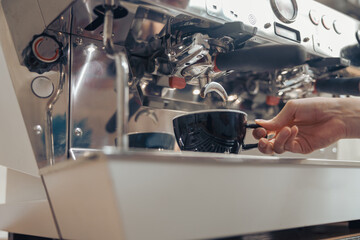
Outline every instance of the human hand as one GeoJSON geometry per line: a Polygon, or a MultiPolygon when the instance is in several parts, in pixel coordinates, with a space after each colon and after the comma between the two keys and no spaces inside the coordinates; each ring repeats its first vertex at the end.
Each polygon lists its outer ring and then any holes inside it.
{"type": "Polygon", "coordinates": [[[353,98],[342,99],[338,98],[308,98],[306,99],[292,100],[288,102],[279,114],[271,120],[256,120],[255,122],[264,128],[258,128],[253,131],[253,136],[259,140],[259,150],[264,153],[268,154],[277,153],[282,153],[286,151],[305,154],[313,152],[315,150],[326,147],[342,138],[360,137],[360,132],[356,126],[358,125],[360,116],[360,100],[353,98]],[[270,132],[275,133],[275,137],[271,139],[263,138],[270,132]]]}

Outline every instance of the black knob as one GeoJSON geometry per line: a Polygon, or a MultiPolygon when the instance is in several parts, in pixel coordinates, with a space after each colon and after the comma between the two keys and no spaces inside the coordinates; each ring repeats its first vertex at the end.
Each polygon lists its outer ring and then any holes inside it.
{"type": "Polygon", "coordinates": [[[54,37],[44,33],[39,35],[35,35],[32,40],[27,47],[23,52],[24,64],[31,72],[35,72],[39,74],[49,71],[58,63],[63,60],[63,49],[62,51],[63,46],[61,42],[60,42],[54,37]]]}
{"type": "Polygon", "coordinates": [[[358,30],[357,32],[356,30],[355,36],[359,45],[360,45],[360,30],[358,30]]]}
{"type": "Polygon", "coordinates": [[[360,30],[359,30],[355,32],[355,37],[357,41],[357,43],[352,45],[346,46],[342,49],[341,50],[341,57],[345,58],[351,61],[351,65],[359,67],[360,65],[360,30]]]}

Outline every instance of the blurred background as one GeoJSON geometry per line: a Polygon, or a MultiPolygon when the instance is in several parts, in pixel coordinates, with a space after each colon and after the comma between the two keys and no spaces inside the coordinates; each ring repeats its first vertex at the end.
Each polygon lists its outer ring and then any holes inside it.
{"type": "MultiPolygon", "coordinates": [[[[0,204],[4,204],[5,203],[5,199],[6,183],[6,168],[1,166],[0,167],[0,204]]],[[[0,231],[0,240],[7,239],[7,233],[2,231],[0,231]]]]}
{"type": "Polygon", "coordinates": [[[317,1],[339,11],[351,16],[360,20],[360,0],[340,0],[342,1],[336,0],[317,0],[317,1]]]}

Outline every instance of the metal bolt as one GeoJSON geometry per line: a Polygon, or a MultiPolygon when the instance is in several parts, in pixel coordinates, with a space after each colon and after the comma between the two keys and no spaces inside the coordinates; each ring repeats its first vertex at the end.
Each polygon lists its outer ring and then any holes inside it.
{"type": "Polygon", "coordinates": [[[303,42],[307,42],[311,39],[309,37],[305,37],[303,40],[303,42]]]}
{"type": "Polygon", "coordinates": [[[83,135],[83,132],[81,128],[76,128],[74,131],[75,136],[79,137],[83,135]]]}
{"type": "Polygon", "coordinates": [[[83,34],[83,30],[84,32],[83,28],[79,27],[77,27],[76,32],[76,33],[80,35],[83,34]]]}
{"type": "Polygon", "coordinates": [[[33,127],[33,131],[34,130],[36,135],[38,135],[42,134],[43,130],[41,126],[40,125],[36,125],[33,127]]]}
{"type": "Polygon", "coordinates": [[[75,39],[75,43],[78,45],[82,45],[83,43],[83,39],[78,37],[78,38],[75,39]]]}

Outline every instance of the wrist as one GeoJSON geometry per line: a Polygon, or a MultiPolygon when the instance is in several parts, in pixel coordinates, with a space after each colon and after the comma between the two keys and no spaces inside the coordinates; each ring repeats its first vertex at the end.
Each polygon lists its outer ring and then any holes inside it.
{"type": "Polygon", "coordinates": [[[352,97],[350,98],[340,98],[339,101],[341,112],[340,117],[345,127],[345,134],[344,138],[360,138],[360,98],[356,97],[352,97]]]}

